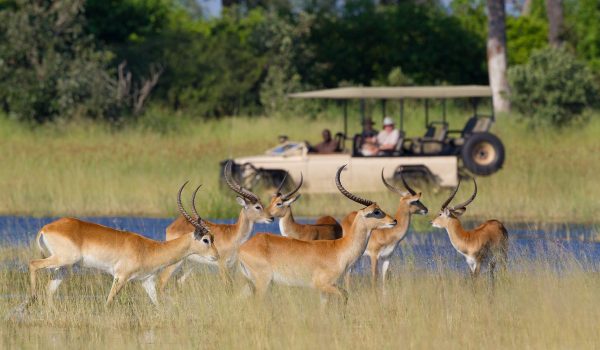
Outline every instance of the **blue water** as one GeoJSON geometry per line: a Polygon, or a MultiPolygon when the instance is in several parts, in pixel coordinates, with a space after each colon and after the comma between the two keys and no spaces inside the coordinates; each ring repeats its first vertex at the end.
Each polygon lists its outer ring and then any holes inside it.
{"type": "MultiPolygon", "coordinates": [[[[557,225],[543,228],[526,224],[507,224],[510,239],[509,260],[513,261],[525,259],[541,261],[557,269],[567,269],[574,266],[596,271],[600,271],[600,241],[596,240],[600,236],[597,226],[587,225],[557,225]]],[[[410,232],[395,253],[394,259],[412,264],[417,268],[432,269],[447,268],[466,269],[465,260],[453,249],[445,230],[433,229],[427,232],[410,232]]],[[[57,218],[38,218],[18,216],[0,216],[0,246],[29,245],[32,241],[40,228],[57,218]]],[[[164,240],[166,227],[172,222],[173,218],[113,217],[87,217],[82,219],[122,230],[132,231],[157,240],[164,240]]],[[[271,232],[279,234],[278,223],[255,225],[254,232],[271,232]]],[[[26,265],[24,261],[7,261],[0,256],[0,267],[24,269],[26,265]]],[[[366,267],[366,259],[361,259],[354,270],[361,271],[366,267]]],[[[234,220],[215,220],[215,222],[230,223],[234,220]]],[[[465,223],[466,228],[473,226],[465,223]]],[[[518,264],[512,264],[514,269],[518,264]]]]}

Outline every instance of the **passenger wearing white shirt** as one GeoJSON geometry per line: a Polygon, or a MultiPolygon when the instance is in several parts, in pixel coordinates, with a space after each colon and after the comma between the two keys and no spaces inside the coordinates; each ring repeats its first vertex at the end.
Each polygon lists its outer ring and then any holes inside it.
{"type": "Polygon", "coordinates": [[[392,151],[395,149],[398,142],[399,136],[399,130],[394,128],[394,123],[393,119],[389,117],[385,117],[383,123],[383,130],[381,130],[377,136],[378,149],[380,153],[384,153],[392,151]]]}

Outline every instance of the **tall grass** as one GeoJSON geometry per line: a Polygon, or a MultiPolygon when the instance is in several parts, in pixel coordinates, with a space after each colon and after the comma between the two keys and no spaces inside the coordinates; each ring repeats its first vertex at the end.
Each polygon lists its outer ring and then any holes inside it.
{"type": "MultiPolygon", "coordinates": [[[[180,288],[169,285],[159,307],[153,308],[138,282],[129,283],[111,306],[105,310],[103,305],[111,284],[110,276],[94,274],[76,274],[65,280],[58,291],[54,310],[43,303],[33,305],[24,315],[13,317],[12,310],[26,297],[28,278],[26,272],[0,269],[0,313],[5,317],[0,322],[1,347],[6,349],[53,348],[113,348],[167,346],[191,348],[298,349],[317,348],[340,349],[370,348],[377,349],[413,348],[471,349],[480,348],[566,348],[589,349],[598,347],[597,333],[600,322],[600,305],[597,301],[600,285],[597,272],[585,271],[559,253],[536,261],[518,260],[512,262],[513,268],[497,280],[494,288],[485,278],[472,282],[465,271],[456,271],[441,267],[436,271],[420,270],[408,264],[393,269],[385,297],[380,290],[371,289],[366,275],[353,279],[347,309],[333,301],[322,313],[316,291],[284,287],[273,287],[265,301],[238,298],[237,293],[242,282],[237,279],[235,295],[228,296],[215,274],[200,270],[180,288]],[[557,260],[565,270],[555,270],[557,260]]],[[[3,250],[2,256],[23,260],[32,253],[27,249],[3,250]]],[[[47,274],[40,273],[41,287],[48,278],[47,274]]]]}
{"type": "MultiPolygon", "coordinates": [[[[315,116],[241,117],[203,120],[153,109],[135,125],[127,125],[118,129],[97,123],[83,122],[49,125],[32,129],[0,117],[0,193],[4,194],[0,204],[0,213],[31,215],[126,215],[171,216],[176,214],[175,193],[182,182],[189,178],[195,184],[204,184],[199,196],[203,215],[214,218],[235,216],[239,210],[232,193],[220,189],[218,185],[219,161],[230,157],[259,154],[276,143],[277,135],[286,134],[293,140],[318,141],[321,130],[326,127],[336,131],[342,129],[341,109],[331,106],[315,116]]],[[[582,128],[573,128],[560,131],[542,129],[532,130],[517,121],[515,116],[500,116],[493,130],[504,141],[507,151],[505,168],[492,176],[479,178],[480,191],[476,202],[468,208],[470,217],[495,217],[503,220],[595,222],[600,211],[599,152],[600,119],[596,113],[591,123],[582,128]]],[[[296,215],[312,216],[327,213],[339,216],[355,208],[352,202],[340,201],[338,195],[305,196],[295,204],[296,215]]],[[[409,104],[405,125],[409,135],[420,135],[424,132],[422,111],[409,104]]],[[[449,192],[425,190],[424,203],[435,210],[449,192]]],[[[451,107],[448,117],[453,128],[461,128],[470,112],[451,107]]],[[[368,194],[391,212],[395,209],[395,197],[389,193],[368,194]]],[[[358,113],[351,111],[350,134],[359,131],[358,113]]],[[[466,182],[458,196],[462,198],[472,190],[466,182]]],[[[388,106],[388,113],[395,114],[394,106],[388,106]]],[[[432,114],[440,114],[439,110],[433,109],[432,114]]],[[[268,199],[265,192],[262,200],[268,199]]]]}

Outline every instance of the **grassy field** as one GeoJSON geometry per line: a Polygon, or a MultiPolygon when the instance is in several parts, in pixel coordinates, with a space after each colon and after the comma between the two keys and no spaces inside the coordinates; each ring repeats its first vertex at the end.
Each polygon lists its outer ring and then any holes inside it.
{"type": "MultiPolygon", "coordinates": [[[[232,193],[219,191],[218,182],[219,161],[232,156],[259,154],[276,143],[276,135],[287,134],[291,139],[317,141],[321,130],[326,127],[335,131],[342,129],[341,111],[332,107],[314,117],[240,117],[206,121],[179,115],[169,115],[159,110],[152,110],[136,125],[116,129],[97,123],[81,122],[51,125],[32,129],[0,117],[0,188],[3,198],[0,202],[0,215],[117,215],[174,216],[176,212],[175,194],[181,183],[189,178],[195,184],[205,184],[199,195],[203,216],[215,218],[232,217],[239,211],[232,193]]],[[[597,222],[600,210],[599,155],[600,118],[597,113],[588,126],[560,131],[542,129],[532,130],[515,120],[516,116],[500,116],[493,130],[501,137],[507,149],[505,168],[491,177],[479,178],[480,192],[476,202],[469,207],[469,217],[493,217],[508,221],[554,222],[597,222]]],[[[349,201],[339,201],[339,195],[318,196],[306,196],[295,204],[296,215],[309,216],[325,214],[342,215],[356,206],[349,201]]],[[[407,120],[408,135],[420,135],[424,132],[422,110],[409,109],[407,120]]],[[[422,201],[435,211],[449,192],[434,193],[426,190],[422,201]]],[[[451,108],[449,115],[451,126],[458,128],[464,124],[468,112],[451,108]]],[[[390,211],[394,211],[395,199],[391,194],[381,193],[370,196],[390,211]]],[[[359,130],[356,112],[350,123],[351,133],[359,130]]],[[[458,198],[468,195],[471,186],[465,186],[458,198]]]]}
{"type": "MultiPolygon", "coordinates": [[[[55,310],[43,304],[33,305],[22,318],[10,318],[11,310],[25,298],[29,281],[26,273],[7,269],[0,270],[0,340],[3,349],[64,348],[108,349],[132,347],[141,348],[170,346],[191,348],[298,349],[320,348],[337,349],[387,349],[410,348],[463,349],[497,348],[564,349],[592,349],[598,346],[597,334],[600,321],[600,280],[597,272],[586,272],[564,254],[556,253],[537,261],[512,260],[513,268],[498,280],[493,290],[484,277],[473,284],[465,271],[454,271],[443,268],[436,271],[422,271],[409,264],[398,267],[394,264],[386,296],[371,288],[364,277],[354,278],[347,310],[334,302],[321,312],[318,294],[312,290],[281,287],[273,288],[264,303],[237,297],[242,281],[236,280],[236,294],[228,296],[215,274],[200,270],[179,289],[172,282],[161,299],[162,304],[158,309],[152,306],[138,282],[128,284],[111,307],[105,309],[103,305],[111,284],[110,276],[77,274],[65,280],[58,291],[55,310]],[[569,273],[555,271],[557,260],[569,273]]],[[[28,248],[4,248],[1,255],[24,261],[33,254],[28,248]]],[[[47,274],[39,273],[42,287],[47,279],[47,274]]]]}

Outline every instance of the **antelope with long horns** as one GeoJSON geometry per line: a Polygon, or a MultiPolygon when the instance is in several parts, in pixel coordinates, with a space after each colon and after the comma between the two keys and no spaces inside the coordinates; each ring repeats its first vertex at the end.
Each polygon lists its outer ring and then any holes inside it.
{"type": "MultiPolygon", "coordinates": [[[[232,286],[231,270],[235,265],[237,251],[240,245],[247,240],[252,231],[255,222],[264,223],[271,223],[274,219],[266,211],[257,195],[245,189],[234,180],[231,172],[232,162],[230,161],[224,166],[224,177],[228,186],[237,194],[236,200],[242,208],[235,224],[216,224],[203,219],[202,222],[213,232],[215,245],[219,251],[220,257],[218,261],[208,261],[200,256],[192,255],[187,258],[188,261],[203,264],[218,265],[221,277],[229,290],[232,286]]],[[[173,240],[194,230],[194,228],[185,217],[180,216],[166,228],[166,241],[173,240]]],[[[164,269],[159,278],[159,289],[163,290],[169,279],[182,263],[183,261],[164,269]]],[[[187,279],[193,270],[193,266],[185,266],[183,274],[178,281],[180,285],[187,279]]],[[[193,211],[198,219],[199,215],[194,206],[193,211]]]]}
{"type": "Polygon", "coordinates": [[[62,218],[44,226],[37,235],[36,240],[39,249],[46,258],[31,260],[29,264],[31,291],[31,302],[37,298],[36,287],[36,272],[41,269],[51,269],[56,270],[46,289],[49,302],[52,303],[52,297],[64,278],[64,268],[80,262],[85,267],[97,268],[114,276],[112,287],[105,304],[110,304],[115,296],[129,280],[141,280],[144,288],[153,304],[158,305],[155,284],[155,276],[164,267],[175,263],[192,254],[199,256],[211,261],[216,261],[219,256],[209,229],[200,220],[193,220],[186,212],[181,203],[181,193],[187,182],[179,190],[177,200],[179,210],[194,229],[186,234],[168,242],[156,241],[131,232],[122,231],[72,218],[62,218]]]}
{"type": "Polygon", "coordinates": [[[449,198],[443,203],[439,214],[432,222],[432,226],[446,229],[451,242],[453,246],[458,252],[464,256],[472,274],[475,278],[479,274],[482,263],[488,262],[490,274],[492,278],[497,262],[505,266],[507,260],[508,244],[509,244],[507,231],[503,224],[497,220],[489,220],[477,227],[471,230],[466,230],[463,228],[459,218],[466,210],[467,206],[474,200],[477,194],[477,184],[473,177],[474,191],[471,197],[466,201],[452,207],[448,206],[455,196],[460,186],[460,182],[451,194],[449,198]]]}
{"type": "Polygon", "coordinates": [[[299,184],[292,191],[286,194],[282,193],[282,189],[287,177],[287,173],[273,197],[267,211],[274,217],[279,217],[279,225],[280,231],[283,236],[294,238],[307,241],[310,240],[328,240],[337,239],[342,236],[342,228],[336,220],[330,216],[325,216],[318,219],[315,224],[300,224],[295,221],[292,213],[291,206],[300,196],[300,194],[296,194],[303,184],[303,177],[301,173],[299,184]]]}
{"type": "MultiPolygon", "coordinates": [[[[390,264],[392,254],[401,241],[405,238],[409,228],[412,214],[426,215],[428,210],[420,201],[422,194],[417,192],[408,185],[401,169],[400,172],[400,177],[404,187],[408,192],[393,186],[385,180],[382,168],[381,179],[384,185],[392,192],[400,195],[398,206],[395,217],[398,223],[394,228],[379,229],[373,230],[366,249],[364,255],[369,256],[371,265],[371,276],[373,286],[376,285],[379,272],[379,261],[382,260],[381,269],[381,278],[383,286],[385,289],[386,277],[390,264]]],[[[342,225],[345,229],[349,228],[357,212],[352,212],[344,218],[342,225]]],[[[348,287],[350,278],[350,270],[346,276],[346,287],[348,287]]]]}
{"type": "Polygon", "coordinates": [[[339,279],[356,261],[363,254],[372,230],[379,228],[389,228],[395,226],[397,221],[382,211],[377,204],[372,201],[361,198],[347,191],[340,182],[340,175],[345,165],[338,169],[335,179],[338,190],[349,199],[365,206],[365,208],[359,210],[351,226],[341,239],[329,240],[322,240],[304,241],[293,238],[264,233],[258,234],[250,239],[239,248],[239,259],[241,270],[247,281],[247,288],[252,292],[263,296],[272,282],[286,285],[307,287],[315,289],[321,292],[322,301],[326,301],[326,296],[339,296],[346,304],[348,297],[347,292],[337,284],[339,279]]]}

